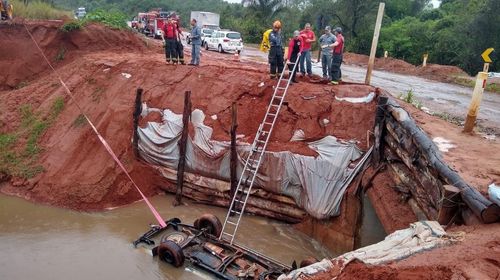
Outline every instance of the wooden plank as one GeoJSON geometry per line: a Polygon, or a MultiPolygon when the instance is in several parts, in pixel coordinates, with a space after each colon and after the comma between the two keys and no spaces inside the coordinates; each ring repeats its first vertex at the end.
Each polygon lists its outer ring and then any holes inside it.
{"type": "Polygon", "coordinates": [[[370,55],[368,65],[367,71],[365,79],[365,84],[370,85],[372,72],[374,67],[375,57],[377,49],[379,36],[383,17],[384,13],[385,3],[381,2],[379,5],[379,7],[376,21],[375,26],[370,55]]]}
{"type": "Polygon", "coordinates": [[[139,118],[142,112],[142,98],[143,90],[142,88],[138,88],[136,92],[136,97],[134,105],[133,118],[133,139],[132,143],[134,154],[136,158],[139,158],[138,145],[139,136],[138,133],[137,129],[138,129],[139,118]]]}
{"type": "Polygon", "coordinates": [[[236,191],[238,183],[237,173],[237,169],[238,157],[236,146],[236,134],[238,125],[237,120],[237,106],[236,102],[233,102],[232,107],[232,121],[230,135],[231,133],[231,141],[230,164],[230,180],[231,184],[230,191],[230,196],[233,197],[236,191]]]}

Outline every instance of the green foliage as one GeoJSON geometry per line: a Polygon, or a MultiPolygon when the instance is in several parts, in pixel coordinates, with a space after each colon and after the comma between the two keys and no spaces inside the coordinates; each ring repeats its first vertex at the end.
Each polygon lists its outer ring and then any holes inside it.
{"type": "Polygon", "coordinates": [[[126,15],[120,12],[109,11],[100,10],[96,10],[87,14],[84,19],[85,23],[92,22],[101,23],[109,27],[119,29],[124,29],[128,28],[126,15]]]}
{"type": "Polygon", "coordinates": [[[59,19],[72,16],[71,12],[58,9],[46,1],[30,1],[25,6],[24,1],[14,0],[10,0],[11,4],[13,4],[14,8],[14,17],[20,17],[28,19],[59,19]]]}
{"type": "Polygon", "coordinates": [[[57,118],[64,108],[64,98],[58,97],[53,102],[49,112],[45,118],[38,113],[34,112],[33,107],[29,104],[20,105],[19,112],[21,119],[20,126],[15,132],[0,134],[0,172],[10,175],[22,177],[27,179],[32,178],[45,170],[37,162],[39,154],[43,149],[38,145],[39,140],[45,132],[57,118]]]}
{"type": "Polygon", "coordinates": [[[64,47],[60,47],[60,48],[56,56],[56,60],[59,61],[60,61],[64,60],[65,56],[66,50],[64,47]]]}
{"type": "Polygon", "coordinates": [[[72,126],[75,127],[82,127],[87,123],[86,119],[83,114],[79,114],[81,115],[78,115],[76,119],[73,122],[72,126]]]}
{"type": "Polygon", "coordinates": [[[62,31],[65,32],[70,32],[75,30],[79,30],[83,28],[84,24],[84,22],[79,20],[74,20],[76,21],[71,21],[67,23],[64,24],[61,28],[62,31]]]}

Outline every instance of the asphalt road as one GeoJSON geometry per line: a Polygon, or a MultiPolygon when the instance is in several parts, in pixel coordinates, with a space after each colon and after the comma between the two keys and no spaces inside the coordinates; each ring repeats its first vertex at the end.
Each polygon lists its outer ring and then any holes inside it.
{"type": "MultiPolygon", "coordinates": [[[[450,116],[461,119],[465,119],[472,94],[472,88],[425,79],[420,77],[393,73],[384,71],[374,70],[372,76],[371,82],[373,86],[383,88],[396,97],[404,95],[410,90],[412,90],[417,101],[432,112],[449,114],[450,116]]],[[[500,94],[485,92],[483,98],[478,117],[481,126],[494,129],[497,133],[500,132],[500,94]]],[[[366,72],[366,67],[342,64],[343,79],[346,81],[364,83],[366,72]]],[[[246,47],[242,53],[242,58],[254,60],[266,63],[267,55],[254,48],[246,47]]],[[[313,73],[321,76],[322,72],[320,64],[313,64],[313,73]]]]}

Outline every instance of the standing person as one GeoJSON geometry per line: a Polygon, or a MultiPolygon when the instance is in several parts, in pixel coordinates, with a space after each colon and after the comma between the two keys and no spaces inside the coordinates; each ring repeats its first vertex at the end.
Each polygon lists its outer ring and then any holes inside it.
{"type": "Polygon", "coordinates": [[[316,38],[314,32],[312,31],[310,23],[306,23],[304,28],[305,29],[300,32],[301,36],[303,36],[304,40],[304,50],[301,56],[300,61],[300,71],[304,76],[307,73],[310,78],[312,75],[312,70],[311,51],[312,43],[316,41],[316,38]]]}
{"type": "Polygon", "coordinates": [[[167,23],[163,25],[162,30],[162,35],[164,43],[166,60],[167,64],[171,63],[176,64],[177,62],[177,50],[176,52],[177,44],[177,29],[175,24],[174,24],[172,19],[168,19],[167,23]]]}
{"type": "Polygon", "coordinates": [[[296,78],[295,78],[298,67],[295,66],[296,63],[298,63],[298,56],[303,53],[304,41],[302,36],[300,36],[300,32],[297,30],[293,33],[294,37],[290,40],[288,51],[288,66],[289,70],[291,73],[292,81],[293,83],[297,83],[297,82],[296,78]]]}
{"type": "Polygon", "coordinates": [[[321,49],[321,58],[323,74],[323,79],[330,80],[331,80],[331,73],[332,53],[332,49],[333,45],[336,41],[336,38],[331,32],[330,26],[326,26],[325,29],[325,34],[322,35],[319,40],[320,45],[321,49]]]}
{"type": "Polygon", "coordinates": [[[281,22],[276,20],[273,24],[273,29],[269,35],[269,41],[270,49],[268,58],[270,66],[270,78],[273,79],[281,75],[284,67],[284,58],[283,41],[281,33],[281,22]]]}
{"type": "Polygon", "coordinates": [[[337,85],[341,79],[342,74],[341,71],[341,66],[343,58],[344,44],[344,38],[342,34],[342,30],[340,27],[336,27],[334,33],[336,37],[336,41],[333,45],[334,49],[333,48],[333,53],[331,71],[331,76],[332,80],[331,83],[337,85]]]}
{"type": "Polygon", "coordinates": [[[191,20],[191,25],[192,27],[190,39],[191,39],[192,47],[191,57],[191,61],[188,65],[198,66],[200,62],[200,53],[202,40],[201,39],[201,29],[197,26],[197,22],[196,18],[191,20]]]}
{"type": "Polygon", "coordinates": [[[182,31],[180,27],[180,18],[176,16],[174,19],[174,24],[175,22],[177,33],[176,50],[177,56],[178,54],[179,63],[183,65],[185,64],[184,59],[183,45],[182,42],[181,37],[184,37],[182,33],[182,31]]]}

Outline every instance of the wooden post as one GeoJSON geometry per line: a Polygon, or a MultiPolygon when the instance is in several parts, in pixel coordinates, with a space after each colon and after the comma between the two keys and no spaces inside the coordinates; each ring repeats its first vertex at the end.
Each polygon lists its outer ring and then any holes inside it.
{"type": "Polygon", "coordinates": [[[460,191],[458,188],[451,185],[443,185],[444,191],[441,207],[439,211],[438,218],[438,222],[442,225],[448,225],[458,218],[460,218],[458,214],[459,209],[458,205],[461,200],[460,191]]]}
{"type": "Polygon", "coordinates": [[[427,53],[423,55],[423,62],[422,67],[426,67],[428,58],[428,54],[427,53]]]}
{"type": "Polygon", "coordinates": [[[182,190],[184,182],[184,175],[186,152],[187,142],[189,126],[188,127],[191,113],[191,101],[190,99],[191,91],[186,91],[185,94],[184,106],[183,117],[183,128],[180,141],[179,142],[179,159],[177,175],[177,182],[176,197],[174,202],[174,206],[177,206],[181,204],[182,194],[182,190]]]}
{"type": "Polygon", "coordinates": [[[472,131],[475,126],[477,115],[486,83],[488,76],[488,72],[479,72],[476,79],[475,87],[473,93],[472,100],[470,104],[464,127],[463,132],[468,133],[472,132],[472,131]]]}
{"type": "Polygon", "coordinates": [[[372,43],[370,55],[367,71],[365,79],[365,84],[369,85],[371,81],[371,77],[374,66],[375,58],[378,42],[382,21],[384,13],[385,3],[381,2],[379,5],[379,8],[376,22],[375,27],[372,43]]]}
{"type": "Polygon", "coordinates": [[[236,149],[236,133],[238,125],[237,122],[237,106],[236,102],[233,102],[232,107],[232,119],[231,132],[230,130],[231,135],[231,139],[230,174],[230,179],[231,183],[230,192],[230,197],[232,198],[236,192],[237,186],[238,185],[237,170],[238,157],[236,149]]]}
{"type": "Polygon", "coordinates": [[[134,106],[133,119],[133,142],[132,142],[134,154],[137,159],[139,156],[138,147],[138,143],[139,137],[137,129],[138,128],[139,116],[141,115],[142,111],[142,96],[143,90],[142,88],[138,88],[136,92],[136,97],[134,106]]]}
{"type": "Polygon", "coordinates": [[[384,96],[379,96],[378,104],[375,116],[374,138],[374,149],[372,158],[372,162],[375,166],[379,165],[382,160],[383,156],[383,140],[385,128],[385,115],[386,105],[388,101],[388,97],[384,96]]]}
{"type": "Polygon", "coordinates": [[[385,51],[384,54],[384,58],[388,58],[388,51],[385,51]]]}

